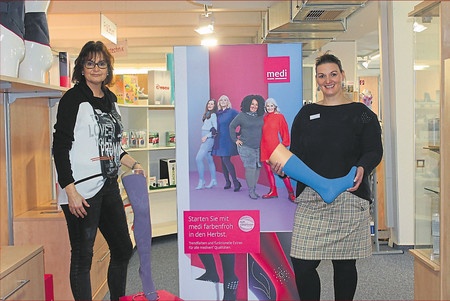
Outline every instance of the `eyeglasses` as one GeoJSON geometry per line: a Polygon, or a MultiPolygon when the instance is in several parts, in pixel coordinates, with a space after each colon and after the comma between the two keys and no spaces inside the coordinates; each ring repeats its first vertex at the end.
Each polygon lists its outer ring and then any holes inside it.
{"type": "Polygon", "coordinates": [[[100,62],[96,63],[92,61],[88,61],[83,65],[88,69],[94,69],[96,65],[97,66],[101,69],[106,69],[108,66],[107,62],[103,61],[98,61],[100,62]]]}

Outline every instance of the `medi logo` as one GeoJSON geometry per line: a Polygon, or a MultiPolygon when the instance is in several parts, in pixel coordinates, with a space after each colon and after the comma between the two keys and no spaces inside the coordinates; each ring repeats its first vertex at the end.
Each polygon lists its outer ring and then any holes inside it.
{"type": "Polygon", "coordinates": [[[281,83],[290,82],[290,62],[289,57],[265,57],[264,60],[264,65],[265,83],[281,83]]]}

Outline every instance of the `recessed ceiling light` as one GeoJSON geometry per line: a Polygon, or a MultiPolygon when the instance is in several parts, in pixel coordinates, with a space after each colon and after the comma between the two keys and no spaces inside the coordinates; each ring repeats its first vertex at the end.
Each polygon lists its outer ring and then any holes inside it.
{"type": "Polygon", "coordinates": [[[212,38],[208,38],[206,39],[202,39],[201,44],[203,46],[216,46],[217,44],[217,39],[212,38]]]}

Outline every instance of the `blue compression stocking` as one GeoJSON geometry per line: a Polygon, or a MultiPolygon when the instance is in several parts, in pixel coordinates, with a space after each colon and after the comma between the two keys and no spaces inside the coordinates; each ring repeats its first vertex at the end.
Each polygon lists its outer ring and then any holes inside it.
{"type": "Polygon", "coordinates": [[[301,182],[315,190],[322,198],[326,203],[330,203],[334,201],[337,196],[349,188],[353,187],[354,182],[354,178],[356,174],[356,166],[353,166],[349,173],[344,177],[332,179],[325,178],[319,175],[310,168],[301,160],[296,155],[292,155],[283,167],[285,174],[294,179],[301,182]]]}

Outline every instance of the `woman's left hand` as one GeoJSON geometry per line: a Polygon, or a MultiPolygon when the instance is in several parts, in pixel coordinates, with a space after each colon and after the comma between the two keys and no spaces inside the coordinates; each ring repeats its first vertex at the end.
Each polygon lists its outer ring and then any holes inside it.
{"type": "Polygon", "coordinates": [[[364,168],[360,166],[357,169],[356,174],[354,180],[354,184],[352,188],[347,189],[347,191],[352,192],[356,191],[359,187],[363,179],[364,172],[364,168]]]}
{"type": "Polygon", "coordinates": [[[204,143],[207,139],[209,137],[205,136],[203,137],[202,138],[202,143],[204,143]]]}
{"type": "Polygon", "coordinates": [[[144,176],[145,178],[146,174],[145,176],[145,171],[143,167],[139,164],[136,164],[134,168],[133,169],[133,173],[136,174],[140,174],[144,176]]]}

